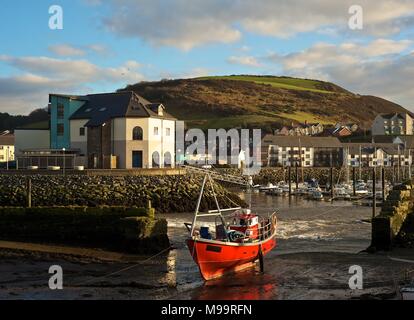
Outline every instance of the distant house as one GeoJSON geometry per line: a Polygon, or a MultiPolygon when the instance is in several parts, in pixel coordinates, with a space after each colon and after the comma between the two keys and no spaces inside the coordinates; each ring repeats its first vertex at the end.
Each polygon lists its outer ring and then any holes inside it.
{"type": "Polygon", "coordinates": [[[23,128],[17,131],[16,137],[18,142],[20,152],[19,167],[34,166],[45,169],[50,165],[71,168],[75,166],[82,166],[93,169],[115,169],[150,168],[171,167],[175,166],[175,125],[176,119],[166,112],[165,107],[159,103],[152,103],[132,92],[95,94],[82,96],[51,94],[49,98],[49,109],[50,119],[47,128],[23,128]]]}
{"type": "Polygon", "coordinates": [[[332,136],[339,137],[346,137],[352,135],[352,133],[353,133],[349,127],[345,126],[340,126],[342,127],[334,128],[332,131],[332,136]]]}
{"type": "Polygon", "coordinates": [[[15,157],[14,139],[14,135],[11,134],[7,132],[3,133],[5,134],[0,134],[0,163],[14,161],[15,157]]]}
{"type": "Polygon", "coordinates": [[[372,136],[385,135],[414,135],[413,126],[413,118],[407,113],[391,113],[389,114],[381,114],[376,117],[372,125],[372,136]]]}
{"type": "Polygon", "coordinates": [[[333,137],[311,137],[307,136],[301,137],[286,137],[274,135],[266,135],[262,141],[262,163],[269,166],[291,166],[314,167],[342,166],[343,158],[342,146],[339,140],[333,137]]]}
{"type": "Polygon", "coordinates": [[[275,135],[292,136],[313,136],[323,132],[324,129],[322,124],[318,123],[310,123],[304,122],[306,123],[296,124],[298,125],[285,126],[280,129],[275,131],[275,135]]]}
{"type": "Polygon", "coordinates": [[[336,123],[335,126],[335,128],[341,128],[346,127],[352,132],[356,132],[359,128],[358,124],[354,123],[336,123]]]}

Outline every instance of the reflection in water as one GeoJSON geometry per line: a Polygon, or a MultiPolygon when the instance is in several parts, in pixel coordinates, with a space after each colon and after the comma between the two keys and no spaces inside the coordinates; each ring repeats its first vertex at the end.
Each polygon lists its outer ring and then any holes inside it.
{"type": "Polygon", "coordinates": [[[177,250],[171,250],[168,254],[166,263],[167,267],[167,272],[165,276],[165,283],[166,283],[168,287],[175,287],[177,283],[176,269],[177,257],[177,250]]]}
{"type": "Polygon", "coordinates": [[[277,299],[277,286],[276,279],[271,275],[266,273],[262,274],[254,270],[249,270],[207,282],[193,293],[192,299],[203,300],[262,300],[277,299]]]}

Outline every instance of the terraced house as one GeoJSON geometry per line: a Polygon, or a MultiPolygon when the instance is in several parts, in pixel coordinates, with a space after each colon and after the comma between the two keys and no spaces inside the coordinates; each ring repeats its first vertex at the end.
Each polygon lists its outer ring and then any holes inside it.
{"type": "Polygon", "coordinates": [[[152,103],[132,92],[120,92],[76,96],[51,94],[49,99],[50,127],[50,147],[46,149],[31,149],[22,150],[23,166],[34,165],[43,168],[57,164],[69,168],[77,166],[83,166],[90,169],[122,169],[175,167],[175,125],[176,119],[166,112],[165,107],[159,103],[152,103]]]}
{"type": "Polygon", "coordinates": [[[385,135],[414,135],[414,121],[412,117],[407,113],[391,113],[389,114],[381,114],[376,117],[373,123],[372,128],[372,136],[385,135]]]}
{"type": "Polygon", "coordinates": [[[288,166],[311,167],[319,167],[342,166],[343,162],[343,153],[340,141],[335,137],[286,136],[272,135],[266,135],[262,141],[262,163],[268,166],[288,166]]]}

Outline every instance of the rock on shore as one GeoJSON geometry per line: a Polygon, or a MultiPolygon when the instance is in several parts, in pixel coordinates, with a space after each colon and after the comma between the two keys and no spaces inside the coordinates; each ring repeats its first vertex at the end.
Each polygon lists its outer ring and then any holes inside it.
{"type": "MultiPolygon", "coordinates": [[[[78,175],[58,176],[32,175],[32,206],[39,206],[129,206],[146,207],[149,199],[153,207],[159,212],[194,212],[202,181],[200,176],[187,175],[183,176],[92,176],[78,175]]],[[[26,183],[28,176],[20,175],[0,175],[0,206],[26,206],[26,183]]],[[[221,207],[244,205],[243,201],[236,195],[228,191],[216,182],[215,189],[221,207]]],[[[211,192],[208,187],[201,204],[201,210],[214,209],[214,200],[211,192]]]]}

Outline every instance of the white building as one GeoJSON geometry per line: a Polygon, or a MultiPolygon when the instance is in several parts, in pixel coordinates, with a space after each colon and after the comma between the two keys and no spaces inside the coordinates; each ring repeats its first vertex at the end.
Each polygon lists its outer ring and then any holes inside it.
{"type": "Polygon", "coordinates": [[[407,166],[412,163],[412,159],[411,152],[400,145],[391,143],[375,144],[364,143],[360,144],[356,143],[343,143],[344,151],[344,158],[348,161],[347,165],[354,167],[359,167],[394,166],[407,166]]]}
{"type": "Polygon", "coordinates": [[[6,134],[4,135],[0,135],[0,163],[14,161],[15,157],[14,136],[11,134],[6,134]]]}
{"type": "Polygon", "coordinates": [[[333,137],[318,137],[302,136],[304,137],[290,136],[266,135],[262,141],[262,162],[269,166],[289,166],[312,167],[337,166],[342,166],[342,157],[343,157],[341,144],[337,138],[333,137]]]}
{"type": "Polygon", "coordinates": [[[167,113],[164,106],[159,103],[151,103],[132,92],[113,93],[87,96],[87,102],[70,117],[70,149],[79,150],[80,156],[84,158],[84,166],[88,168],[103,168],[107,169],[114,168],[124,169],[143,168],[162,168],[175,166],[175,125],[176,119],[167,113]]]}

